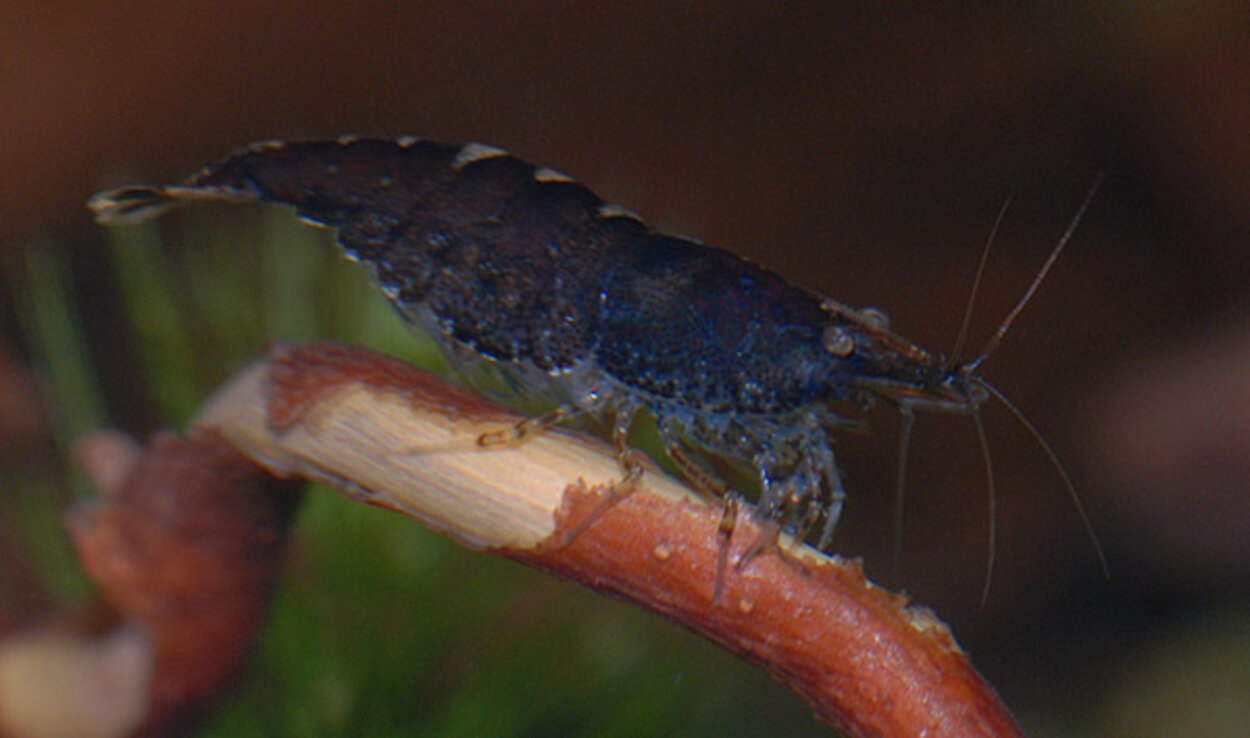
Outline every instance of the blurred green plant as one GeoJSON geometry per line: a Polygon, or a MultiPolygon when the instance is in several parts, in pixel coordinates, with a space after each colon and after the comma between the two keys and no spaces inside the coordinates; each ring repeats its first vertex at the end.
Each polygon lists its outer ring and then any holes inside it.
{"type": "MultiPolygon", "coordinates": [[[[658,618],[501,559],[468,551],[401,516],[350,502],[329,490],[315,489],[303,503],[280,590],[245,683],[201,731],[208,736],[640,736],[828,735],[801,702],[757,670],[658,618]]],[[[181,427],[216,386],[273,340],[333,339],[364,344],[433,368],[444,366],[432,342],[415,335],[358,268],[339,258],[328,232],[299,224],[285,208],[210,206],[188,210],[154,224],[105,231],[119,296],[127,311],[135,374],[170,426],[181,427]]],[[[59,432],[66,446],[70,439],[105,423],[103,394],[116,390],[96,380],[84,334],[92,330],[91,307],[76,303],[60,256],[48,249],[31,255],[20,295],[27,338],[59,403],[59,432]]]]}

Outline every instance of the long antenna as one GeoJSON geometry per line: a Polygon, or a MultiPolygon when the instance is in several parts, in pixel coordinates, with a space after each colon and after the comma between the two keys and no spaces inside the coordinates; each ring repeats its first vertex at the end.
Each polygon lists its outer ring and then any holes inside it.
{"type": "Polygon", "coordinates": [[[957,364],[966,342],[975,303],[992,246],[1005,215],[1012,201],[1012,196],[1008,196],[1001,207],[982,251],[970,293],[966,304],[957,339],[951,357],[952,363],[957,364]]]}
{"type": "Polygon", "coordinates": [[[1105,173],[1099,172],[1080,207],[1057,244],[1048,257],[1021,299],[1009,313],[986,344],[980,355],[965,366],[966,371],[974,371],[998,346],[1013,323],[1036,292],[1070,240],[1091,203],[1103,180],[1105,173]]]}
{"type": "Polygon", "coordinates": [[[1073,482],[1057,455],[1033,424],[1022,411],[1006,398],[1004,394],[991,384],[978,379],[976,383],[998,399],[1034,438],[1047,456],[1053,467],[1059,474],[1063,482],[1093,545],[1104,575],[1110,579],[1110,568],[1095,530],[1073,482]]]}

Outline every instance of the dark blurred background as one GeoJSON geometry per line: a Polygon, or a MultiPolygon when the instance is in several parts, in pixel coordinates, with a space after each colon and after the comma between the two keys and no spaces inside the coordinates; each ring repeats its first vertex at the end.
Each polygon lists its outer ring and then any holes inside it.
{"type": "MultiPolygon", "coordinates": [[[[1111,563],[1108,581],[1059,478],[1026,432],[998,407],[985,412],[998,482],[998,548],[992,589],[983,607],[988,508],[977,437],[966,417],[921,417],[914,437],[901,565],[891,565],[897,416],[875,413],[870,434],[840,438],[837,452],[852,496],[837,541],[838,552],[864,557],[870,575],[936,609],[1031,732],[1040,735],[1238,735],[1250,731],[1250,128],[1250,11],[1243,2],[1163,3],[960,4],[959,11],[930,11],[924,3],[492,3],[171,3],[121,2],[0,3],[0,249],[7,295],[0,303],[0,536],[13,572],[3,577],[1,625],[65,595],[24,549],[61,535],[55,517],[25,514],[28,500],[14,489],[38,464],[63,464],[64,403],[33,353],[28,303],[42,259],[66,264],[82,327],[80,352],[98,379],[102,420],[140,436],[170,422],[136,359],[105,237],[82,206],[95,189],[131,182],[176,180],[249,140],[359,134],[485,141],[566,172],[666,229],[733,250],[844,303],[885,307],[897,331],[939,352],[953,346],[979,254],[1003,202],[1012,201],[996,239],[970,335],[978,347],[1021,293],[1100,172],[1106,180],[1066,254],[984,372],[1030,416],[1074,477],[1111,563]]],[[[587,648],[612,667],[673,648],[693,661],[657,656],[648,695],[740,690],[753,698],[717,703],[688,727],[679,704],[657,719],[637,683],[589,681],[600,692],[562,717],[518,699],[470,704],[514,717],[513,728],[478,734],[604,735],[609,721],[626,734],[762,734],[777,728],[821,734],[799,704],[744,668],[726,685],[718,655],[671,632],[671,627],[486,557],[439,549],[440,581],[507,581],[507,595],[477,594],[482,633],[467,629],[434,657],[447,700],[411,699],[405,719],[428,736],[454,720],[430,721],[467,690],[508,693],[506,629],[577,661],[587,648]],[[609,641],[619,618],[634,618],[638,638],[603,650],[586,631],[566,641],[537,626],[572,601],[609,641]]],[[[362,662],[356,676],[374,692],[434,694],[428,685],[388,680],[362,662]]],[[[291,675],[263,663],[257,667],[273,683],[247,685],[253,707],[291,675]]],[[[342,602],[330,579],[306,595],[342,602]]],[[[243,711],[215,731],[251,730],[243,711]]],[[[316,577],[299,553],[309,537],[296,538],[295,569],[316,577]]],[[[405,613],[418,630],[430,604],[405,613]]],[[[433,536],[410,525],[403,536],[433,536]]]]}

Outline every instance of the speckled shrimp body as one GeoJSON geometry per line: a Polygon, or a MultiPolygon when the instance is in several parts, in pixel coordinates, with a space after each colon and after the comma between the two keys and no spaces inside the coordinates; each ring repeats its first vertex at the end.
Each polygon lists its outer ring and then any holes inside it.
{"type": "Polygon", "coordinates": [[[126,188],[99,194],[91,203],[102,223],[141,220],[180,200],[268,201],[291,204],[309,221],[335,228],[346,255],[369,266],[377,283],[404,316],[437,338],[455,361],[478,358],[512,375],[515,384],[555,401],[555,419],[586,411],[615,418],[618,449],[637,410],[651,412],[669,452],[698,487],[715,490],[719,485],[692,451],[706,450],[740,460],[755,469],[761,486],[757,514],[805,534],[823,520],[822,544],[831,537],[845,496],[831,449],[831,430],[850,425],[873,401],[884,400],[909,413],[914,407],[974,414],[991,390],[974,372],[981,359],[958,366],[890,332],[882,312],[858,310],[800,288],[727,251],[653,231],[632,212],[605,202],[558,171],[531,165],[483,144],[451,145],[416,139],[387,140],[343,138],[334,141],[264,142],[250,145],[174,186],[126,188]]]}

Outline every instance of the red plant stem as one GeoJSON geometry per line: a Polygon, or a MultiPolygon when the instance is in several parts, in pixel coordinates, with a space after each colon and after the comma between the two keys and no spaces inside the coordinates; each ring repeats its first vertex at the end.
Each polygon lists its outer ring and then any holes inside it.
{"type": "Polygon", "coordinates": [[[147,719],[136,735],[166,735],[180,732],[211,706],[238,675],[265,615],[281,562],[281,552],[299,495],[290,483],[274,478],[218,437],[206,433],[183,439],[168,433],[155,436],[144,451],[128,462],[130,471],[113,483],[101,478],[104,495],[99,502],[80,505],[70,512],[68,525],[82,564],[120,620],[151,638],[153,661],[147,719]]]}
{"type": "Polygon", "coordinates": [[[486,548],[629,600],[665,616],[755,662],[802,696],[822,718],[851,736],[1019,736],[1022,732],[993,690],[977,673],[944,626],[932,613],[868,583],[858,563],[824,555],[785,539],[777,545],[745,514],[739,515],[727,553],[718,530],[722,507],[699,498],[657,470],[648,469],[636,491],[608,506],[601,496],[621,474],[611,447],[556,431],[507,449],[481,449],[476,439],[520,420],[515,414],[424,371],[367,350],[324,343],[275,348],[268,360],[242,372],[201,411],[199,426],[219,433],[277,475],[297,475],[333,483],[357,499],[403,512],[473,547],[486,548]],[[721,554],[728,553],[722,594],[712,601],[721,554]],[[581,531],[566,543],[569,530],[581,531]]]}

